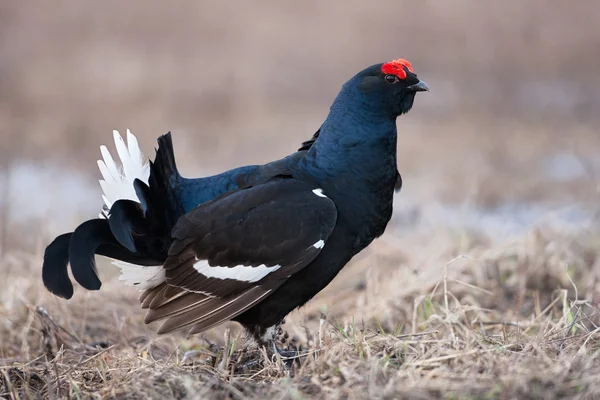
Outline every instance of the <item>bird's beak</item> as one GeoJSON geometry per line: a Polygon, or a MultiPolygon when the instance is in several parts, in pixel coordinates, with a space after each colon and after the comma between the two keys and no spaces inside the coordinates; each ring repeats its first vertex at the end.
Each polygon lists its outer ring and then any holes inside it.
{"type": "Polygon", "coordinates": [[[407,88],[416,92],[423,91],[429,91],[429,89],[427,85],[423,81],[419,81],[419,82],[410,86],[407,88]]]}

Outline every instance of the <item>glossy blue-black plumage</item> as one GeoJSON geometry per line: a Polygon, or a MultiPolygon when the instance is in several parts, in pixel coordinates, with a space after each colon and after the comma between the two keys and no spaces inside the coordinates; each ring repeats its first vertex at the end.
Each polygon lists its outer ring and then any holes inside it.
{"type": "Polygon", "coordinates": [[[240,167],[211,177],[188,179],[181,177],[176,167],[170,133],[161,137],[155,160],[151,165],[149,186],[136,181],[136,189],[141,205],[136,208],[116,202],[111,211],[111,221],[93,224],[102,237],[94,237],[94,230],[78,228],[70,237],[65,236],[50,247],[44,262],[44,280],[54,293],[69,298],[73,291],[66,273],[59,272],[68,258],[77,280],[87,288],[96,289],[100,283],[90,275],[96,271],[93,259],[95,253],[146,265],[161,265],[172,240],[171,229],[180,217],[195,207],[232,191],[260,185],[273,179],[293,178],[307,182],[321,189],[334,203],[338,214],[334,229],[317,257],[300,271],[294,273],[267,297],[234,318],[260,338],[268,327],[276,324],[292,310],[306,302],[327,285],[351,258],[383,233],[392,213],[393,192],[401,183],[396,164],[396,117],[409,111],[413,104],[415,93],[424,87],[413,73],[406,70],[407,78],[391,84],[384,79],[380,63],[363,70],[345,84],[332,105],[328,116],[318,132],[295,153],[285,158],[265,165],[240,167]],[[79,250],[71,244],[67,259],[61,251],[68,239],[72,243],[84,243],[79,250]],[[57,279],[47,279],[48,271],[59,271],[57,279]],[[113,232],[107,235],[106,228],[113,232]]]}
{"type": "MultiPolygon", "coordinates": [[[[328,284],[350,259],[383,233],[392,213],[393,194],[399,177],[396,165],[396,151],[397,133],[395,121],[397,114],[382,104],[390,99],[372,99],[373,92],[362,84],[363,76],[359,74],[344,86],[334,102],[317,138],[304,156],[291,166],[291,176],[316,183],[335,204],[338,212],[336,226],[322,251],[312,263],[291,277],[271,295],[258,304],[234,319],[242,324],[258,338],[264,334],[265,328],[276,324],[295,308],[304,304],[328,284]]],[[[400,114],[409,111],[402,108],[400,114]]],[[[369,75],[369,69],[362,72],[369,75]]]]}

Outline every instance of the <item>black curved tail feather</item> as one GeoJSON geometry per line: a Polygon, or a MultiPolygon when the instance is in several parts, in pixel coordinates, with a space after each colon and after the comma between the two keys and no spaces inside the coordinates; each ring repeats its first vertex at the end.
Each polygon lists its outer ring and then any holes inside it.
{"type": "Polygon", "coordinates": [[[151,205],[150,201],[151,195],[149,186],[147,185],[139,179],[135,179],[133,185],[134,185],[134,189],[139,200],[139,205],[141,208],[142,213],[144,217],[149,216],[147,215],[153,211],[152,203],[151,205]]]}
{"type": "Polygon", "coordinates": [[[73,296],[73,287],[68,275],[67,267],[69,260],[69,246],[72,233],[66,233],[55,238],[45,249],[42,270],[42,277],[45,287],[52,293],[62,298],[69,299],[73,296]]]}
{"type": "Polygon", "coordinates": [[[174,189],[181,179],[176,166],[171,135],[170,132],[158,138],[159,145],[154,162],[150,162],[149,186],[137,179],[133,184],[140,202],[125,200],[116,201],[111,208],[108,219],[93,219],[80,224],[75,231],[58,236],[46,249],[42,269],[43,282],[47,289],[58,296],[68,299],[73,296],[73,286],[68,275],[68,264],[70,263],[73,276],[80,285],[89,290],[98,290],[102,285],[97,273],[95,258],[96,254],[143,266],[153,266],[162,264],[166,258],[171,239],[170,232],[178,218],[184,213],[174,189]]]}
{"type": "Polygon", "coordinates": [[[45,287],[54,294],[65,299],[70,299],[73,295],[73,286],[69,278],[67,266],[70,261],[73,276],[80,285],[89,290],[99,290],[101,283],[97,274],[95,259],[96,254],[143,266],[151,266],[160,265],[163,260],[150,257],[144,254],[132,253],[120,244],[113,235],[109,225],[109,221],[104,219],[93,219],[83,223],[73,232],[58,236],[46,249],[42,269],[42,277],[45,287]]]}
{"type": "Polygon", "coordinates": [[[109,214],[109,227],[116,240],[124,247],[134,254],[137,250],[133,236],[135,231],[140,231],[140,229],[144,224],[142,212],[140,208],[140,204],[131,200],[119,200],[112,205],[109,214]]]}
{"type": "Polygon", "coordinates": [[[113,245],[117,243],[115,238],[112,233],[107,220],[101,219],[93,219],[85,222],[78,226],[71,237],[69,248],[69,259],[73,276],[80,285],[89,290],[99,290],[101,286],[101,282],[98,277],[95,260],[95,255],[98,248],[102,245],[113,245]]]}

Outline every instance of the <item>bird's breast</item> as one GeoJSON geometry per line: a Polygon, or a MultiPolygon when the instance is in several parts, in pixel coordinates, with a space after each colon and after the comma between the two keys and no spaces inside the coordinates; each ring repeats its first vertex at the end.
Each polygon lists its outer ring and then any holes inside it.
{"type": "Polygon", "coordinates": [[[394,190],[396,179],[396,169],[394,166],[392,173],[379,175],[378,179],[370,180],[353,180],[349,179],[341,181],[329,188],[324,188],[324,193],[333,200],[338,211],[339,226],[344,229],[346,235],[352,238],[352,244],[353,252],[357,253],[367,246],[377,237],[382,235],[392,215],[394,190]]]}

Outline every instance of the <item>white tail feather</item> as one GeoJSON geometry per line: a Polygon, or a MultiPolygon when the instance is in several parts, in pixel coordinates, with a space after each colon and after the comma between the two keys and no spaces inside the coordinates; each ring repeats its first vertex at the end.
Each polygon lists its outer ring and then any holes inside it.
{"type": "Polygon", "coordinates": [[[98,165],[103,164],[105,168],[100,168],[102,174],[104,179],[108,181],[119,181],[121,176],[118,168],[106,146],[102,145],[100,148],[103,160],[98,160],[98,165]]]}
{"type": "Polygon", "coordinates": [[[133,183],[135,179],[139,179],[147,184],[148,182],[150,171],[148,162],[141,151],[136,137],[127,129],[127,139],[128,143],[127,146],[118,131],[114,130],[113,135],[116,148],[120,163],[116,163],[106,146],[101,146],[102,160],[98,160],[98,166],[103,179],[99,181],[103,191],[104,209],[100,214],[100,218],[107,218],[106,210],[110,210],[115,201],[127,199],[128,200],[139,201],[134,189],[133,183]]]}
{"type": "MultiPolygon", "coordinates": [[[[100,146],[102,160],[98,160],[98,166],[103,179],[99,180],[103,193],[102,197],[104,204],[103,210],[98,217],[105,219],[108,217],[108,212],[114,203],[119,200],[128,200],[139,201],[133,185],[136,178],[148,184],[150,172],[150,167],[139,146],[137,138],[127,129],[127,146],[118,131],[113,130],[113,136],[117,153],[120,163],[116,163],[106,146],[100,146]]],[[[155,287],[165,280],[165,272],[162,266],[142,266],[112,259],[112,263],[121,269],[120,279],[140,290],[144,290],[155,287]]]]}

